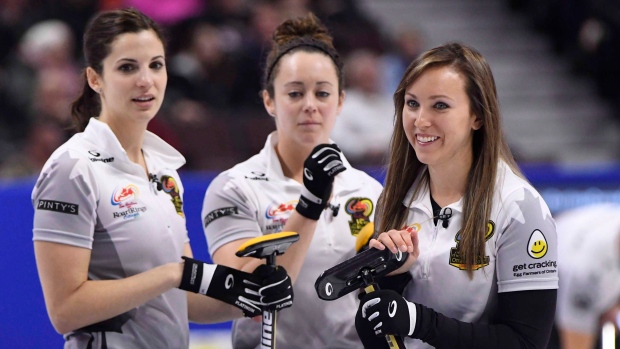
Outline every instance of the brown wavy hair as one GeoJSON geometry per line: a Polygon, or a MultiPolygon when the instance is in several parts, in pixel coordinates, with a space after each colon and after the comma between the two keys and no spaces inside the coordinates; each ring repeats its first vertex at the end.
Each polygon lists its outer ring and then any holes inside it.
{"type": "MultiPolygon", "coordinates": [[[[523,177],[506,142],[501,123],[499,104],[495,82],[489,65],[480,53],[474,49],[458,43],[448,43],[426,51],[410,64],[405,73],[394,94],[395,118],[391,147],[384,189],[379,199],[380,225],[379,232],[402,228],[407,217],[407,208],[402,203],[409,189],[425,168],[418,158],[407,138],[403,126],[403,113],[406,89],[424,73],[430,69],[440,67],[448,67],[459,73],[464,80],[465,89],[470,105],[470,112],[482,121],[482,127],[474,131],[472,144],[473,162],[469,172],[466,191],[463,200],[463,224],[461,228],[460,254],[464,257],[468,274],[472,278],[474,261],[485,256],[485,235],[491,211],[497,170],[500,160],[504,160],[516,174],[523,177]]],[[[429,184],[428,172],[425,172],[414,191],[417,195],[421,187],[429,184]]]]}

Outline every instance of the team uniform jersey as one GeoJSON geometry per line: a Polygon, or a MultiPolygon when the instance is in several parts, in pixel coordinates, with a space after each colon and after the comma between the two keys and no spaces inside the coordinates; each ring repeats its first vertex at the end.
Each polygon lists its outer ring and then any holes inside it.
{"type": "MultiPolygon", "coordinates": [[[[146,132],[142,148],[149,172],[162,181],[162,191],[158,190],[148,179],[142,167],[132,162],[107,124],[92,118],[84,132],[77,134],[54,152],[44,167],[32,193],[32,202],[35,210],[34,219],[33,240],[52,242],[90,249],[91,257],[88,272],[88,280],[108,280],[125,278],[167,263],[179,262],[188,239],[183,208],[183,188],[176,169],[186,162],[177,151],[152,133],[146,132]]],[[[187,301],[186,291],[173,289],[107,322],[108,328],[104,335],[108,348],[189,348],[187,301]]],[[[74,331],[65,335],[65,348],[86,348],[90,340],[93,348],[100,348],[103,336],[101,332],[74,331]]]]}
{"type": "Polygon", "coordinates": [[[557,220],[557,225],[559,244],[560,274],[560,286],[558,293],[556,316],[557,323],[561,328],[577,332],[595,334],[599,326],[599,319],[602,314],[620,301],[620,206],[612,204],[598,204],[580,208],[561,214],[557,220]]]}
{"type": "MultiPolygon", "coordinates": [[[[492,321],[497,305],[497,293],[531,290],[558,289],[557,258],[557,239],[555,225],[547,206],[537,191],[523,179],[514,174],[504,162],[499,165],[492,210],[486,233],[486,255],[474,264],[473,279],[469,279],[463,258],[459,254],[460,233],[463,217],[462,199],[441,209],[441,215],[451,214],[445,229],[443,219],[435,225],[428,186],[423,186],[414,198],[415,182],[402,202],[408,208],[407,226],[418,231],[420,255],[410,270],[412,280],[405,289],[404,296],[407,300],[424,305],[448,317],[466,322],[486,324],[492,321]]],[[[408,337],[404,340],[407,348],[433,348],[420,340],[408,337]]]]}
{"type": "MultiPolygon", "coordinates": [[[[319,299],[314,288],[315,282],[321,272],[355,255],[355,239],[361,228],[373,219],[376,201],[382,189],[380,184],[364,172],[352,168],[343,156],[342,160],[347,170],[339,174],[335,178],[330,204],[332,209],[323,210],[302,268],[294,287],[295,300],[293,306],[278,313],[277,326],[277,346],[284,348],[362,348],[354,327],[354,322],[358,301],[354,292],[333,302],[326,302],[319,299]]],[[[284,175],[274,148],[277,143],[276,134],[272,132],[261,152],[248,160],[222,173],[212,181],[206,193],[202,213],[204,228],[211,256],[220,247],[235,240],[251,238],[281,231],[297,204],[303,185],[284,175]]],[[[244,318],[235,321],[233,327],[233,348],[257,348],[260,341],[260,324],[250,319],[244,318]]]]}

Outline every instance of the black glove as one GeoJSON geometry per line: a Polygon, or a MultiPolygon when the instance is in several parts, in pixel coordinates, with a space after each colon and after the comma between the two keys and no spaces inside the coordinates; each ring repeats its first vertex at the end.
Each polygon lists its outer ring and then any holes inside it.
{"type": "Polygon", "coordinates": [[[356,330],[365,347],[373,349],[378,341],[371,340],[372,335],[377,336],[385,342],[385,335],[389,334],[402,336],[403,338],[414,333],[416,319],[415,304],[407,301],[400,295],[394,291],[390,290],[380,290],[363,295],[355,318],[356,330]]]}
{"type": "Polygon", "coordinates": [[[314,220],[318,220],[322,211],[327,205],[332,189],[335,176],[346,169],[343,164],[340,156],[341,152],[336,144],[320,144],[315,147],[304,163],[303,188],[299,201],[295,210],[305,217],[314,220]]]}
{"type": "Polygon", "coordinates": [[[267,272],[261,267],[257,268],[252,274],[217,264],[209,264],[183,256],[185,261],[181,284],[179,288],[190,292],[199,293],[219,300],[237,307],[242,310],[245,316],[250,317],[256,316],[262,313],[263,308],[279,307],[281,309],[292,305],[292,289],[290,279],[283,268],[279,267],[271,272],[267,272]]]}
{"type": "Polygon", "coordinates": [[[292,306],[294,297],[292,284],[291,280],[283,266],[269,266],[263,264],[256,268],[252,274],[262,281],[262,286],[259,287],[257,291],[261,305],[270,310],[280,310],[292,306]]]}

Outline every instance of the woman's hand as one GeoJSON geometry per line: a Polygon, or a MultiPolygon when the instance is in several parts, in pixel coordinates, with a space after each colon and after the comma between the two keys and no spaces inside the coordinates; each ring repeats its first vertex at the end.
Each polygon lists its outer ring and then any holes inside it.
{"type": "Polygon", "coordinates": [[[389,274],[390,275],[395,275],[400,274],[409,270],[418,258],[419,254],[419,247],[418,234],[416,230],[406,229],[408,230],[392,230],[382,233],[375,239],[370,239],[369,246],[383,251],[386,247],[393,253],[397,253],[399,250],[404,253],[408,251],[408,256],[406,261],[400,268],[389,274]]]}

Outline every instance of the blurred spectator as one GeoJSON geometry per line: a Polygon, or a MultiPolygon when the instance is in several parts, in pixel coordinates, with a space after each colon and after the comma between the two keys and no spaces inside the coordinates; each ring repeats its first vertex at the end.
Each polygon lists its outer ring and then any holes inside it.
{"type": "MultiPolygon", "coordinates": [[[[74,44],[73,34],[66,23],[56,20],[47,20],[36,24],[29,28],[21,37],[16,51],[8,58],[0,76],[0,98],[4,98],[12,114],[3,114],[4,124],[11,128],[10,142],[17,142],[25,137],[30,123],[36,115],[43,112],[36,107],[42,103],[38,98],[42,88],[47,89],[42,97],[57,93],[61,94],[65,91],[75,88],[72,82],[79,72],[72,55],[74,44]],[[42,77],[39,76],[42,71],[53,71],[58,74],[46,74],[42,77]],[[47,83],[48,77],[54,80],[51,84],[47,83]],[[56,75],[62,75],[63,77],[55,79],[56,75]],[[38,86],[41,82],[45,86],[38,86]]],[[[47,102],[57,105],[63,102],[46,100],[42,102],[46,108],[51,106],[50,111],[54,117],[60,119],[68,118],[68,106],[66,116],[57,115],[61,112],[47,102]]],[[[70,103],[68,97],[61,100],[70,103]]]]}
{"type": "Polygon", "coordinates": [[[28,135],[21,151],[11,154],[0,166],[0,178],[16,178],[30,176],[38,174],[49,157],[60,145],[66,141],[65,135],[63,129],[56,123],[41,120],[32,124],[28,131],[28,135]]]}
{"type": "Polygon", "coordinates": [[[31,119],[44,119],[56,123],[62,128],[68,130],[71,128],[71,122],[70,105],[80,93],[79,76],[75,71],[65,69],[53,68],[48,68],[39,72],[37,76],[31,114],[31,119]]]}
{"type": "Polygon", "coordinates": [[[347,156],[348,160],[355,166],[380,165],[389,150],[389,143],[393,130],[393,122],[394,110],[392,99],[382,91],[383,72],[381,68],[380,59],[376,53],[366,50],[359,50],[353,52],[345,61],[345,75],[347,84],[345,101],[332,133],[332,138],[347,156]]]}
{"type": "Polygon", "coordinates": [[[424,49],[425,40],[421,31],[415,27],[406,27],[399,30],[395,36],[392,44],[392,48],[382,56],[382,63],[384,67],[384,90],[391,96],[395,91],[406,69],[409,65],[424,49]]]}
{"type": "Polygon", "coordinates": [[[204,103],[211,109],[218,110],[228,108],[232,105],[234,83],[237,78],[236,62],[232,58],[227,49],[229,44],[225,39],[218,27],[204,21],[196,20],[187,28],[187,34],[190,39],[185,46],[180,48],[179,52],[172,57],[168,66],[170,97],[175,98],[186,98],[204,103]]]}
{"type": "Polygon", "coordinates": [[[359,8],[357,0],[314,0],[314,9],[320,18],[324,18],[328,28],[334,37],[334,46],[337,47],[341,55],[345,56],[357,49],[367,49],[381,54],[385,51],[386,45],[386,40],[377,24],[363,11],[359,8]]]}
{"type": "Polygon", "coordinates": [[[620,116],[620,90],[617,86],[617,82],[620,78],[620,67],[617,63],[620,58],[620,2],[616,0],[573,0],[569,1],[555,0],[548,1],[526,0],[508,0],[509,5],[514,9],[525,11],[532,20],[534,27],[549,34],[552,45],[557,52],[566,56],[572,64],[575,72],[591,76],[595,82],[600,95],[615,104],[618,116],[620,116]]]}

